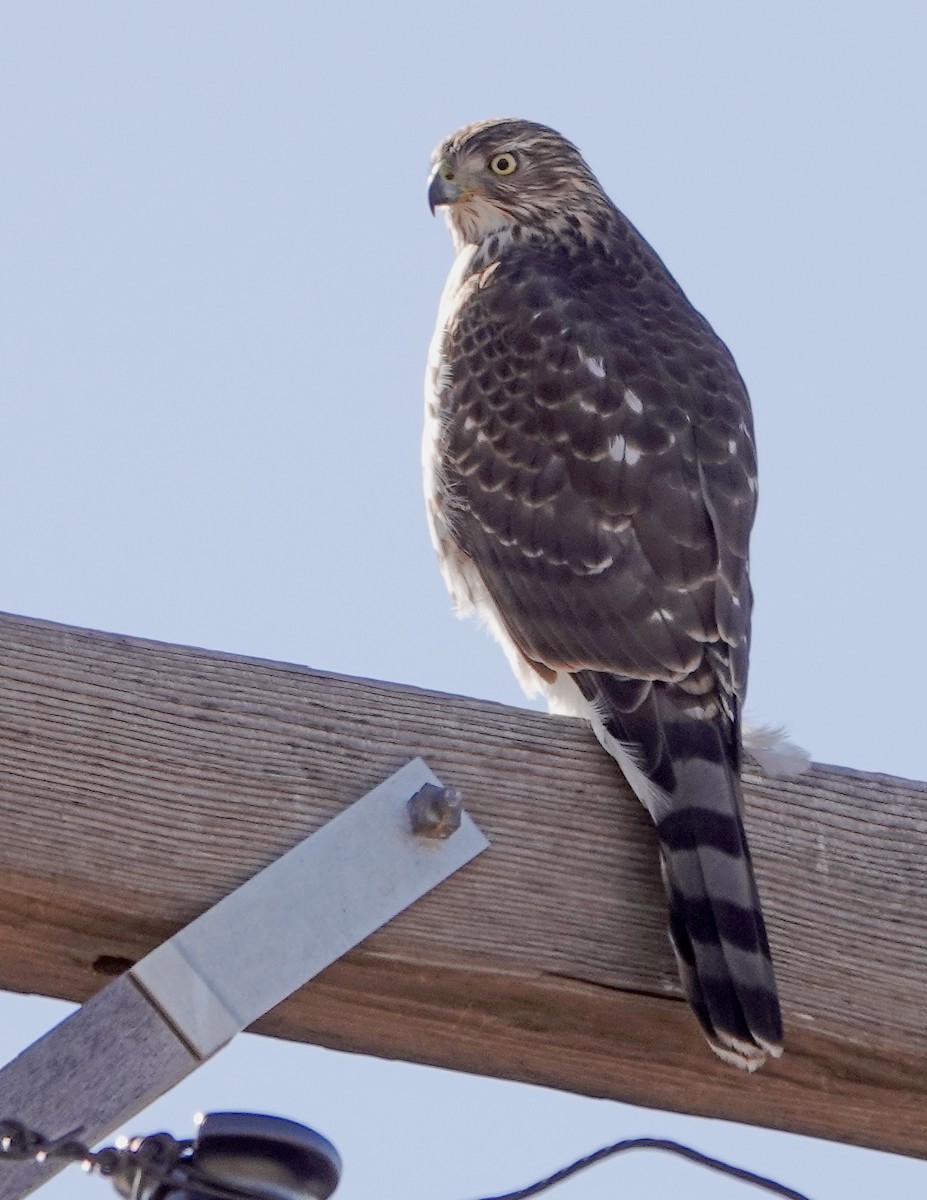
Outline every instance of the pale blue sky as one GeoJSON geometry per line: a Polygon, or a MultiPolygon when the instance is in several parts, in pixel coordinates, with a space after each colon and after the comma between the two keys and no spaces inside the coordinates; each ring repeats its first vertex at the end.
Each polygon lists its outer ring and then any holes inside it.
{"type": "MultiPolygon", "coordinates": [[[[927,7],[920,3],[598,3],[342,4],[201,0],[7,1],[0,10],[0,254],[0,380],[5,438],[0,608],[28,615],[521,703],[502,656],[478,629],[453,621],[424,530],[419,471],[422,363],[451,249],[445,228],[427,214],[424,183],[431,146],[460,123],[489,115],[520,115],[552,124],[570,137],[732,348],[753,395],[761,462],[761,511],[752,554],[758,606],[749,707],[764,720],[784,721],[818,759],[927,779],[922,687],[927,651],[918,631],[927,577],[923,548],[925,187],[927,7]]],[[[924,1190],[927,1166],[719,1123],[689,1121],[548,1092],[252,1039],[243,1039],[132,1126],[185,1132],[194,1109],[239,1106],[277,1111],[317,1126],[337,1143],[348,1164],[342,1200],[378,1193],[455,1200],[516,1186],[607,1140],[665,1132],[782,1177],[821,1200],[924,1190]]],[[[736,1198],[752,1192],[654,1157],[619,1161],[567,1186],[577,1199],[607,1190],[736,1198]]],[[[0,1060],[55,1020],[57,1004],[14,997],[0,999],[0,1060]]],[[[50,1186],[48,1198],[98,1193],[106,1186],[73,1178],[50,1186]]]]}

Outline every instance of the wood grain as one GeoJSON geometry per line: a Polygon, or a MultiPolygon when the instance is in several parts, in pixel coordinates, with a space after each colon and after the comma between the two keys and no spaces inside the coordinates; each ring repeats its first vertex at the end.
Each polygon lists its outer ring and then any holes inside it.
{"type": "Polygon", "coordinates": [[[355,1051],[413,1060],[682,1111],[718,1116],[927,1156],[927,786],[820,765],[795,782],[747,776],[748,826],[778,970],[787,1029],[786,1056],[752,1078],[713,1059],[682,1002],[668,945],[652,830],[614,768],[581,723],[484,702],[9,617],[0,619],[0,987],[84,1000],[107,981],[105,975],[135,960],[414,756],[422,755],[446,783],[462,787],[467,808],[491,839],[494,847],[261,1021],[261,1031],[355,1051]]]}
{"type": "MultiPolygon", "coordinates": [[[[92,1147],[195,1069],[200,1063],[126,974],[115,980],[0,1071],[0,1115],[11,1116],[52,1139],[80,1128],[79,1139],[92,1147]]],[[[50,1159],[41,1165],[35,1162],[3,1163],[0,1173],[0,1200],[20,1200],[67,1166],[61,1159],[50,1159]]]]}

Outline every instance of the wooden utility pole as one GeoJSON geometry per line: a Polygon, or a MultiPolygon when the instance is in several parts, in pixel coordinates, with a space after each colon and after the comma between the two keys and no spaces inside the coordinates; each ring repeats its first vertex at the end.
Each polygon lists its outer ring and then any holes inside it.
{"type": "MultiPolygon", "coordinates": [[[[94,1146],[211,1057],[237,1035],[489,847],[488,842],[461,807],[459,791],[446,788],[421,759],[414,760],[268,865],[117,977],[0,1071],[0,1120],[0,1135],[7,1135],[17,1163],[0,1169],[0,1200],[22,1200],[66,1164],[67,1155],[24,1153],[23,1130],[39,1131],[53,1143],[65,1132],[79,1129],[84,1146],[94,1146]]],[[[4,1160],[4,1137],[0,1136],[0,1161],[4,1160]]]]}
{"type": "Polygon", "coordinates": [[[258,1031],[350,1050],[412,1060],[696,1114],[718,1116],[927,1157],[927,786],[820,765],[798,780],[779,782],[747,772],[748,827],[779,976],[787,1032],[785,1058],[748,1078],[713,1058],[680,996],[666,934],[654,836],[641,809],[582,723],[468,699],[9,617],[0,617],[0,987],[82,1000],[407,761],[421,754],[447,784],[456,785],[493,847],[258,1023],[258,1031]]]}

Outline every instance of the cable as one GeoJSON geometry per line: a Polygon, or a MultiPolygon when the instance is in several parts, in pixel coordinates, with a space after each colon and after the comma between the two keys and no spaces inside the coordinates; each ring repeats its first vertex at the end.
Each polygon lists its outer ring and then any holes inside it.
{"type": "Polygon", "coordinates": [[[640,1149],[658,1150],[674,1154],[697,1164],[766,1190],[787,1200],[811,1200],[807,1195],[752,1172],[729,1164],[671,1140],[652,1138],[636,1138],[623,1140],[598,1150],[547,1177],[523,1189],[493,1197],[488,1197],[483,1200],[523,1200],[536,1195],[609,1157],[625,1151],[640,1149]]]}
{"type": "MultiPolygon", "coordinates": [[[[243,1200],[266,1193],[250,1179],[216,1178],[208,1168],[208,1160],[201,1168],[196,1159],[196,1141],[178,1141],[166,1132],[133,1139],[125,1147],[110,1146],[95,1152],[76,1139],[79,1128],[57,1139],[48,1139],[18,1121],[0,1120],[0,1158],[18,1160],[58,1158],[81,1163],[109,1179],[123,1196],[142,1192],[142,1183],[170,1185],[170,1193],[219,1200],[243,1200]]],[[[654,1138],[626,1139],[600,1149],[528,1187],[483,1200],[528,1200],[613,1155],[632,1150],[645,1149],[661,1151],[675,1155],[788,1200],[809,1200],[808,1196],[768,1178],[727,1163],[671,1140],[654,1138]]],[[[337,1152],[325,1142],[337,1162],[337,1172],[327,1180],[327,1189],[315,1194],[328,1196],[335,1186],[340,1168],[337,1152]]],[[[251,1118],[260,1120],[280,1123],[278,1118],[251,1118]]],[[[319,1140],[319,1135],[306,1130],[307,1135],[319,1140]]],[[[214,1116],[207,1120],[219,1121],[223,1118],[214,1116]]]]}

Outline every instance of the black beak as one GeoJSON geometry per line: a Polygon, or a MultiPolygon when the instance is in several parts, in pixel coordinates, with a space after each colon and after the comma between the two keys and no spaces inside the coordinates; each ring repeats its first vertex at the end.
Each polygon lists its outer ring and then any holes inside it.
{"type": "Polygon", "coordinates": [[[454,203],[460,194],[460,187],[451,179],[447,179],[442,172],[442,167],[446,168],[445,164],[439,163],[433,170],[429,179],[428,194],[428,201],[430,209],[433,215],[437,207],[454,203]]]}

